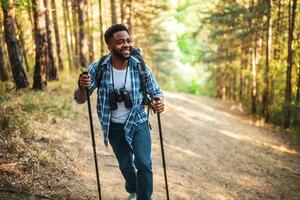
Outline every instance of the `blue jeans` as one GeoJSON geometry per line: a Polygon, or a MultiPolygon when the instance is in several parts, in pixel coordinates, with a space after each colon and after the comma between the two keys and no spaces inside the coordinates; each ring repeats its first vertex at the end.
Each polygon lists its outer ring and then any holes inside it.
{"type": "Polygon", "coordinates": [[[127,192],[132,193],[137,193],[137,200],[152,200],[151,196],[153,191],[153,176],[152,171],[151,148],[151,137],[148,122],[145,122],[136,127],[134,131],[132,144],[130,145],[126,142],[123,124],[111,123],[110,128],[109,137],[109,141],[111,145],[119,164],[119,167],[125,180],[125,188],[127,192]]]}

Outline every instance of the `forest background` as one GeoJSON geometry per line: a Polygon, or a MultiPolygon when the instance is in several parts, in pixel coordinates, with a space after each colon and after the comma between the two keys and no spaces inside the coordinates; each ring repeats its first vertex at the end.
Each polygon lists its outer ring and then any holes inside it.
{"type": "Polygon", "coordinates": [[[54,1],[2,0],[0,39],[0,70],[1,86],[7,81],[15,82],[15,89],[30,87],[39,90],[44,89],[49,81],[55,80],[60,81],[73,72],[79,72],[108,52],[103,39],[103,33],[111,24],[120,23],[126,24],[131,32],[135,47],[141,48],[146,61],[165,90],[177,91],[238,101],[249,111],[268,122],[284,126],[286,128],[299,126],[300,114],[299,110],[300,100],[300,28],[299,3],[295,0],[275,0],[257,1],[253,0],[235,1],[197,1],[193,0],[171,1],[154,1],[114,0],[108,1],[100,0],[54,1]]]}
{"type": "MultiPolygon", "coordinates": [[[[90,64],[108,52],[102,34],[111,24],[122,23],[126,25],[131,33],[135,47],[141,48],[144,58],[164,90],[168,91],[188,93],[235,101],[239,104],[239,109],[251,114],[262,124],[271,124],[284,128],[293,135],[295,141],[299,139],[300,130],[300,2],[296,0],[217,0],[210,1],[196,0],[33,0],[1,0],[0,23],[0,109],[1,141],[5,147],[2,151],[22,153],[27,152],[26,146],[27,142],[22,133],[26,133],[26,138],[34,138],[35,134],[29,124],[38,119],[45,112],[64,117],[77,117],[72,108],[72,92],[76,87],[78,75],[90,64]]],[[[49,162],[49,154],[45,153],[36,155],[41,162],[49,162]]]]}

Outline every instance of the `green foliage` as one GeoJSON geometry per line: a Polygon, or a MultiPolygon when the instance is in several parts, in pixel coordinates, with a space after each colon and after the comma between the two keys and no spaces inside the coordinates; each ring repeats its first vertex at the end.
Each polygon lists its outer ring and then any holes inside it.
{"type": "MultiPolygon", "coordinates": [[[[219,1],[208,13],[210,14],[201,20],[204,26],[209,29],[209,33],[208,42],[212,48],[204,54],[202,61],[208,64],[208,71],[211,71],[211,79],[215,80],[218,97],[231,98],[243,102],[250,112],[252,111],[252,96],[251,98],[254,77],[252,69],[253,57],[252,51],[256,50],[256,88],[256,114],[263,118],[264,114],[264,92],[266,88],[266,37],[268,29],[268,25],[267,16],[269,12],[268,5],[268,1],[249,2],[247,1],[219,1]],[[238,89],[241,88],[243,92],[241,97],[237,98],[238,89]],[[232,94],[227,90],[236,90],[232,94]]],[[[272,19],[273,23],[272,30],[272,40],[269,71],[270,83],[269,104],[270,122],[277,124],[283,124],[285,120],[284,115],[287,58],[288,9],[287,2],[281,2],[280,9],[278,4],[274,3],[272,9],[272,19]]],[[[295,106],[295,95],[293,97],[291,108],[293,115],[291,120],[295,127],[300,123],[300,119],[296,113],[299,107],[295,106]]],[[[299,73],[294,66],[292,73],[293,93],[295,94],[298,86],[296,85],[299,73]]],[[[294,52],[294,65],[298,66],[299,60],[299,43],[295,41],[294,52]]],[[[299,35],[299,22],[294,34],[299,35]]]]}
{"type": "Polygon", "coordinates": [[[208,77],[209,72],[205,69],[206,64],[203,63],[205,56],[207,52],[211,52],[212,46],[208,42],[208,33],[206,29],[201,22],[204,18],[208,16],[208,10],[217,2],[215,1],[204,2],[193,0],[182,0],[177,3],[176,7],[176,11],[174,15],[178,29],[182,29],[178,33],[176,39],[178,49],[179,47],[179,52],[177,58],[179,61],[177,68],[182,65],[189,65],[198,74],[188,78],[184,76],[191,76],[190,74],[185,72],[185,69],[178,71],[174,70],[171,75],[174,79],[170,87],[173,90],[190,93],[198,95],[202,95],[215,96],[214,83],[210,82],[208,77]]]}
{"type": "Polygon", "coordinates": [[[184,55],[182,59],[183,63],[196,63],[202,60],[204,56],[205,52],[202,50],[206,48],[204,47],[203,49],[203,45],[199,42],[194,38],[192,33],[185,33],[183,34],[178,36],[177,41],[178,41],[178,45],[181,51],[184,55]]]}
{"type": "MultiPolygon", "coordinates": [[[[15,8],[19,8],[28,7],[30,6],[30,0],[15,0],[13,5],[15,8]]],[[[0,2],[3,7],[5,8],[9,8],[9,0],[1,0],[0,2]]]]}

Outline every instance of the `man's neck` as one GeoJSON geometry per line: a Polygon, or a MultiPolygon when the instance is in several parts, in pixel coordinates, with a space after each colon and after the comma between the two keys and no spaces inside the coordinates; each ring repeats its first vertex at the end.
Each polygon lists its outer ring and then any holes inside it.
{"type": "Polygon", "coordinates": [[[126,69],[128,65],[128,60],[122,60],[113,55],[112,55],[111,59],[112,65],[114,68],[122,70],[122,69],[126,69]]]}

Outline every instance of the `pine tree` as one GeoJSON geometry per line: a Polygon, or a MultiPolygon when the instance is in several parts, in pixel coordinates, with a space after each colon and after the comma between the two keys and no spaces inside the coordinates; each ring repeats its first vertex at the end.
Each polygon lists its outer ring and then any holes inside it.
{"type": "Polygon", "coordinates": [[[33,85],[33,89],[40,90],[44,89],[47,85],[48,76],[47,71],[48,55],[47,34],[46,30],[45,13],[45,8],[43,0],[32,0],[32,5],[34,16],[35,39],[36,47],[36,52],[34,74],[33,85]]]}
{"type": "Polygon", "coordinates": [[[22,58],[22,52],[20,43],[18,37],[16,28],[17,26],[16,24],[15,11],[13,6],[14,2],[13,0],[9,0],[7,5],[1,4],[3,12],[4,27],[4,31],[5,39],[8,51],[9,59],[12,68],[12,72],[15,84],[17,89],[24,88],[28,87],[28,82],[27,78],[21,58],[22,58]]]}

